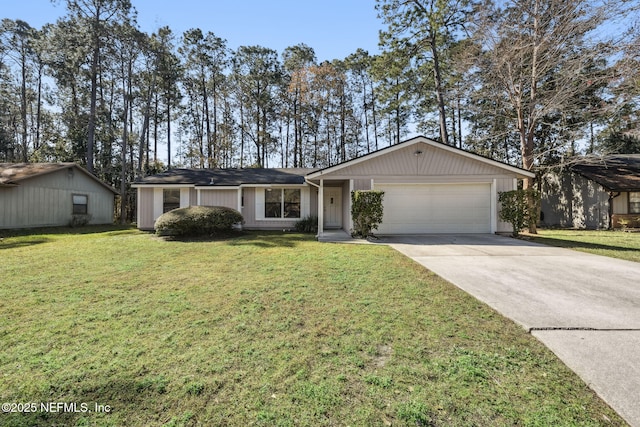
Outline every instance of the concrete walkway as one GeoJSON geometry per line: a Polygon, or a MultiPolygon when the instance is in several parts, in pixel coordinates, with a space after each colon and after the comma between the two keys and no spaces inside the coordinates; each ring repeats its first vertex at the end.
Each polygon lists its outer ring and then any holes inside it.
{"type": "Polygon", "coordinates": [[[496,235],[431,235],[423,236],[382,237],[378,243],[389,245],[490,306],[521,325],[547,346],[613,408],[634,427],[640,427],[640,264],[558,248],[551,247],[496,235]]]}

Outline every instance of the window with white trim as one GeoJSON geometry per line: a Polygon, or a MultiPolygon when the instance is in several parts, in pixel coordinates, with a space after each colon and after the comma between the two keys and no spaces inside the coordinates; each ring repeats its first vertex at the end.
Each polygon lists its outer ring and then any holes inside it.
{"type": "Polygon", "coordinates": [[[265,207],[264,214],[265,218],[298,219],[301,217],[301,189],[281,189],[269,188],[265,190],[265,207]]]}
{"type": "Polygon", "coordinates": [[[629,213],[632,214],[640,214],[640,192],[630,192],[629,195],[629,213]]]}
{"type": "Polygon", "coordinates": [[[88,196],[83,194],[72,194],[72,213],[75,215],[84,215],[88,214],[88,196]]]}
{"type": "Polygon", "coordinates": [[[180,189],[179,188],[175,189],[163,189],[163,214],[171,210],[176,209],[180,207],[180,189]]]}

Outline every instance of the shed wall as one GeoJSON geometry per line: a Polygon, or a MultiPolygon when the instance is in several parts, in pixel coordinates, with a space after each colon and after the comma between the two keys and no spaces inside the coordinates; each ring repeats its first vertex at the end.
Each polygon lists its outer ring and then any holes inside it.
{"type": "Polygon", "coordinates": [[[109,190],[77,169],[72,168],[70,173],[68,168],[22,181],[19,186],[0,188],[0,228],[23,228],[53,226],[65,226],[69,224],[73,215],[73,205],[72,198],[74,194],[88,195],[88,214],[92,216],[88,224],[109,224],[114,222],[114,193],[109,190]]]}

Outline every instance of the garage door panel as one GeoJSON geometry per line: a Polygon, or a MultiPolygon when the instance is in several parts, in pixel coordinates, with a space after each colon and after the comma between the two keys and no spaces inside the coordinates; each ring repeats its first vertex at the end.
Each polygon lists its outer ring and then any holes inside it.
{"type": "Polygon", "coordinates": [[[378,234],[417,234],[440,233],[489,233],[491,228],[491,201],[489,184],[419,184],[415,185],[381,184],[375,187],[385,192],[383,222],[378,230],[378,234]]]}

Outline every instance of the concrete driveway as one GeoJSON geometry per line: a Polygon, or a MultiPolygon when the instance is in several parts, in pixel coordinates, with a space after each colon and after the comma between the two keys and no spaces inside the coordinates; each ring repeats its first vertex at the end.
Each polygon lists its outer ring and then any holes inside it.
{"type": "Polygon", "coordinates": [[[521,325],[547,346],[611,406],[633,426],[640,427],[640,263],[625,261],[542,245],[495,235],[427,235],[418,236],[382,237],[380,243],[388,244],[521,325]]]}

